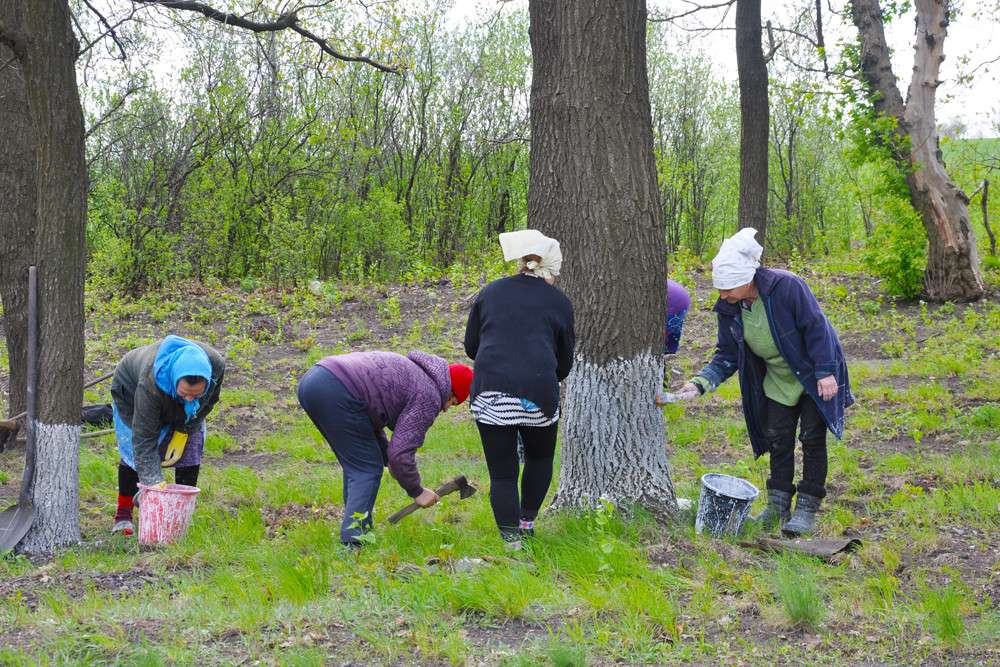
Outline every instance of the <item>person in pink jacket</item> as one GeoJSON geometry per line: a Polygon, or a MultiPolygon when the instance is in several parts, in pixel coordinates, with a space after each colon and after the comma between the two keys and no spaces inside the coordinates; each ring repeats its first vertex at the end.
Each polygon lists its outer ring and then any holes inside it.
{"type": "Polygon", "coordinates": [[[345,513],[341,528],[341,541],[348,545],[360,545],[359,536],[373,526],[372,514],[384,467],[388,467],[391,474],[411,498],[423,508],[437,503],[438,495],[423,486],[414,456],[437,416],[468,398],[473,372],[468,366],[448,363],[442,358],[416,350],[405,356],[391,352],[369,351],[326,357],[307,371],[298,384],[299,403],[327,441],[342,466],[345,513]],[[393,431],[391,440],[386,438],[384,431],[387,427],[393,431]]]}

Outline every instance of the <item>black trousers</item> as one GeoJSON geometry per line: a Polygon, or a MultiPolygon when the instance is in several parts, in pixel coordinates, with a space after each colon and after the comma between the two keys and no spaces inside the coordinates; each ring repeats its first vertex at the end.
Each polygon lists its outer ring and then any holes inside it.
{"type": "Polygon", "coordinates": [[[793,493],[797,490],[793,482],[795,461],[794,454],[797,423],[799,428],[799,439],[802,443],[803,461],[802,478],[797,487],[799,492],[822,498],[826,495],[825,485],[828,468],[826,441],[827,425],[814,400],[805,393],[796,406],[785,406],[768,398],[765,435],[770,447],[770,477],[767,481],[767,488],[793,493]]]}
{"type": "Polygon", "coordinates": [[[551,483],[558,423],[545,427],[489,425],[477,422],[491,480],[490,501],[497,524],[504,536],[516,534],[521,520],[534,521],[551,483]],[[524,445],[524,470],[520,477],[521,487],[520,498],[518,492],[519,463],[517,449],[517,437],[519,433],[524,445]]]}
{"type": "MultiPolygon", "coordinates": [[[[120,461],[118,468],[118,481],[119,495],[130,497],[134,497],[138,491],[138,484],[139,480],[137,472],[120,461]]],[[[198,477],[200,469],[200,465],[184,467],[175,467],[175,483],[191,486],[197,486],[198,477]]]]}

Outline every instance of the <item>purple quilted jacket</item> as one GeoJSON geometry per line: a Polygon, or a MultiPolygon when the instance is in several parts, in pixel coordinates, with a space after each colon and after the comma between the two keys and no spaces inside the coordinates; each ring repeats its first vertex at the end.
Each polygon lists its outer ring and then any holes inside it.
{"type": "Polygon", "coordinates": [[[421,351],[412,351],[406,357],[392,352],[370,351],[326,357],[317,363],[335,375],[355,398],[365,403],[377,437],[385,453],[390,472],[404,490],[412,497],[418,496],[423,489],[415,460],[415,452],[423,443],[426,433],[452,393],[448,364],[444,359],[421,351]],[[387,441],[383,430],[386,426],[393,431],[391,441],[387,441]]]}

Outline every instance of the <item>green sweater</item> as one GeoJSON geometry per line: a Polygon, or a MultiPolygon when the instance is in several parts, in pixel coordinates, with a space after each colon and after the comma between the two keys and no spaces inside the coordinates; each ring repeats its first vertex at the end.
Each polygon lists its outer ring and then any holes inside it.
{"type": "MultiPolygon", "coordinates": [[[[793,406],[798,404],[804,390],[788,363],[781,355],[773,338],[765,307],[762,300],[757,298],[749,309],[745,307],[741,308],[744,340],[749,349],[766,363],[766,372],[763,385],[765,395],[772,400],[786,406],[793,406]]],[[[704,390],[709,389],[708,383],[699,376],[692,380],[704,390]]]]}

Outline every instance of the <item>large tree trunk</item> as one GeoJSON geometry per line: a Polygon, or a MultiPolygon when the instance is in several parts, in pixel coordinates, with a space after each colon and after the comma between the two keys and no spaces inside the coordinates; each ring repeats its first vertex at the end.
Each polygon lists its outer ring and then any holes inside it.
{"type": "Polygon", "coordinates": [[[0,168],[0,297],[3,307],[3,323],[9,359],[8,410],[12,415],[22,412],[25,407],[26,385],[26,299],[27,269],[34,259],[35,215],[36,188],[35,183],[33,129],[29,119],[24,87],[23,67],[8,47],[0,45],[0,64],[7,63],[6,67],[0,66],[0,168]]]}
{"type": "Polygon", "coordinates": [[[71,29],[69,8],[65,0],[34,0],[28,4],[15,0],[0,0],[0,41],[12,49],[23,67],[27,104],[34,131],[37,232],[34,253],[39,272],[39,340],[36,436],[37,458],[33,496],[36,511],[34,524],[18,548],[29,553],[46,553],[80,540],[78,466],[83,373],[83,290],[87,175],[84,154],[84,124],[74,71],[78,46],[71,29]]]}
{"type": "Polygon", "coordinates": [[[757,240],[764,245],[768,212],[768,175],[769,124],[768,76],[766,63],[762,48],[761,0],[738,0],[736,16],[736,50],[740,99],[741,123],[740,148],[740,172],[738,214],[739,228],[752,227],[758,231],[757,240]]]}
{"type": "Polygon", "coordinates": [[[915,6],[917,14],[914,68],[905,105],[892,70],[889,49],[885,38],[882,13],[878,0],[852,0],[853,19],[862,40],[861,65],[863,75],[871,90],[876,111],[897,120],[896,132],[900,147],[909,146],[895,152],[896,160],[905,171],[912,205],[922,216],[929,242],[928,260],[925,275],[925,289],[929,299],[966,301],[980,299],[985,293],[974,235],[970,222],[967,196],[950,180],[939,147],[935,116],[935,98],[948,22],[948,3],[942,0],[917,0],[915,6]]]}
{"type": "Polygon", "coordinates": [[[663,375],[660,358],[665,314],[665,243],[654,161],[646,60],[646,9],[644,0],[530,0],[529,4],[533,73],[531,96],[531,144],[528,223],[560,240],[565,256],[562,281],[575,307],[578,345],[574,369],[566,382],[562,414],[562,466],[554,506],[593,506],[601,496],[617,504],[639,504],[664,517],[677,509],[666,453],[663,418],[652,400],[663,375]]]}

